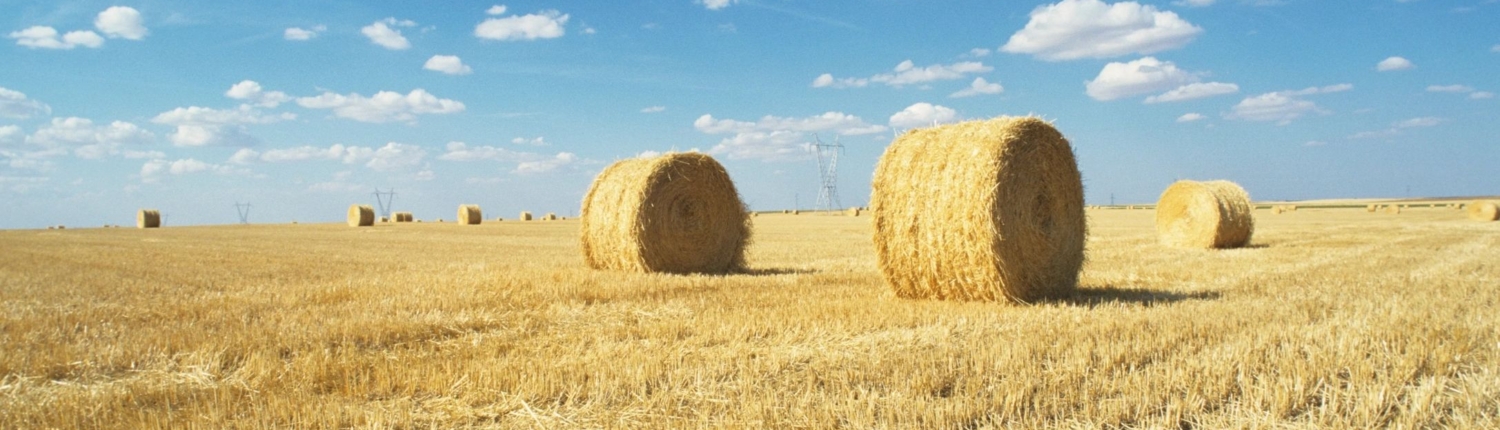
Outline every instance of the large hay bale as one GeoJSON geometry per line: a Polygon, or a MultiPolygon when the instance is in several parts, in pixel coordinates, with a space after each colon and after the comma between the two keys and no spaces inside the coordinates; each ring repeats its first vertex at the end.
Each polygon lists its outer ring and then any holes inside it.
{"type": "Polygon", "coordinates": [[[531,213],[527,211],[524,211],[519,214],[518,219],[521,221],[531,221],[533,218],[531,213]]]}
{"type": "Polygon", "coordinates": [[[1500,220],[1500,206],[1496,202],[1486,201],[1474,201],[1468,205],[1467,214],[1470,219],[1481,221],[1493,221],[1500,220]]]}
{"type": "Polygon", "coordinates": [[[373,208],[369,205],[364,205],[354,204],[349,207],[347,217],[347,224],[352,227],[356,227],[373,226],[375,217],[373,208]]]}
{"type": "Polygon", "coordinates": [[[887,147],[874,172],[870,204],[876,252],[883,277],[899,298],[1028,302],[1068,296],[1075,290],[1084,257],[1086,226],[1081,178],[1069,141],[1047,122],[1035,117],[1002,117],[908,131],[887,147]]]}
{"type": "Polygon", "coordinates": [[[478,205],[468,204],[461,204],[458,209],[456,220],[459,225],[480,225],[482,222],[482,211],[478,205]]]}
{"type": "Polygon", "coordinates": [[[159,228],[161,225],[161,217],[159,211],[152,209],[139,209],[137,215],[137,227],[141,229],[152,228],[159,228]]]}
{"type": "Polygon", "coordinates": [[[1170,185],[1162,194],[1156,207],[1156,224],[1159,241],[1164,245],[1188,248],[1235,248],[1247,245],[1250,241],[1254,228],[1253,211],[1249,196],[1238,184],[1224,180],[1202,182],[1183,180],[1170,185]]]}
{"type": "Polygon", "coordinates": [[[696,273],[724,273],[744,269],[745,249],[751,234],[748,212],[726,170],[710,156],[698,153],[671,153],[651,158],[635,158],[618,161],[601,172],[595,179],[583,202],[580,218],[581,244],[586,263],[592,268],[640,272],[696,273]]]}

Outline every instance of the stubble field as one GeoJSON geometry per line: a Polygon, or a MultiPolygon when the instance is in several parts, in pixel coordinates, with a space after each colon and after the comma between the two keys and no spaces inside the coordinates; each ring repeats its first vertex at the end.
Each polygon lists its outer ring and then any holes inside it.
{"type": "Polygon", "coordinates": [[[481,226],[425,223],[352,228],[339,224],[0,231],[0,428],[574,428],[687,427],[878,428],[1110,427],[1237,428],[1500,427],[1500,223],[1478,223],[1450,209],[1409,209],[1400,215],[1370,214],[1361,209],[1305,209],[1279,216],[1260,209],[1251,248],[1220,251],[1176,250],[1155,244],[1151,210],[1091,210],[1088,255],[1079,291],[1072,299],[1027,305],[900,300],[889,293],[876,268],[867,217],[764,215],[756,218],[749,273],[729,276],[642,275],[588,270],[578,252],[577,221],[487,223],[481,226]]]}

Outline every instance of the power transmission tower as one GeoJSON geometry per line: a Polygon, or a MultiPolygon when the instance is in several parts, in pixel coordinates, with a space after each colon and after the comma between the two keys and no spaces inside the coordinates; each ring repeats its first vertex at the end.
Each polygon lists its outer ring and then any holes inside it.
{"type": "Polygon", "coordinates": [[[843,208],[839,199],[837,189],[837,165],[839,156],[843,153],[844,147],[839,141],[836,135],[834,143],[825,144],[815,135],[816,143],[812,144],[810,149],[817,155],[820,175],[820,187],[816,207],[826,210],[838,210],[843,208]]]}
{"type": "Polygon", "coordinates": [[[236,203],[235,205],[238,213],[241,224],[248,224],[248,217],[250,210],[252,206],[250,203],[236,203]]]}
{"type": "Polygon", "coordinates": [[[390,191],[383,192],[377,187],[373,195],[376,197],[379,209],[383,217],[390,218],[391,214],[391,208],[396,194],[392,188],[390,191]]]}

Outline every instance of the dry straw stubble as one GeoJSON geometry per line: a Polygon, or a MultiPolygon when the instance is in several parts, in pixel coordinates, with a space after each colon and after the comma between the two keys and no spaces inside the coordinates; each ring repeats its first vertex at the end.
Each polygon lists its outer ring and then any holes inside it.
{"type": "Polygon", "coordinates": [[[478,225],[482,223],[482,211],[478,205],[468,204],[464,204],[459,206],[457,213],[456,221],[461,225],[478,225]]]}
{"type": "Polygon", "coordinates": [[[161,225],[161,220],[160,211],[153,209],[139,209],[137,215],[137,227],[141,229],[152,228],[159,228],[161,225]]]}
{"type": "Polygon", "coordinates": [[[1046,121],[1032,117],[1003,117],[908,131],[886,149],[875,170],[870,204],[877,258],[883,276],[896,295],[905,298],[1027,302],[1070,295],[1075,289],[1084,257],[1086,229],[1081,178],[1069,141],[1046,121]]]}
{"type": "Polygon", "coordinates": [[[583,202],[580,218],[581,244],[586,263],[592,268],[638,272],[696,273],[724,273],[742,270],[745,264],[745,249],[749,242],[751,231],[749,215],[727,171],[710,156],[698,153],[672,153],[650,158],[635,158],[618,161],[601,172],[593,182],[583,202]]]}
{"type": "Polygon", "coordinates": [[[356,227],[373,226],[375,218],[374,211],[372,207],[368,205],[362,205],[354,204],[349,207],[346,220],[348,225],[352,227],[356,227]]]}
{"type": "Polygon", "coordinates": [[[1202,182],[1183,180],[1170,185],[1161,196],[1156,209],[1155,220],[1159,241],[1164,245],[1188,248],[1235,248],[1248,245],[1254,230],[1253,206],[1248,195],[1241,186],[1229,181],[1212,181],[1202,182]]]}
{"type": "Polygon", "coordinates": [[[1466,212],[1469,218],[1478,221],[1493,221],[1500,220],[1500,206],[1496,202],[1488,201],[1475,201],[1468,204],[1466,212]]]}

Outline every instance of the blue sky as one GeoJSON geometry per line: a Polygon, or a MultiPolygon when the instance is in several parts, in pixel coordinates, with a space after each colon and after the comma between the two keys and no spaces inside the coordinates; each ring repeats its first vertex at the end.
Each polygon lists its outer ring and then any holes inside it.
{"type": "Polygon", "coordinates": [[[614,160],[655,152],[698,149],[723,161],[752,209],[810,208],[817,195],[817,165],[805,144],[836,139],[847,146],[839,167],[843,206],[866,204],[871,172],[885,146],[902,130],[968,119],[1033,114],[1052,120],[1075,145],[1090,204],[1150,202],[1176,178],[1238,180],[1257,200],[1500,194],[1500,98],[1500,2],[1493,0],[1224,0],[999,2],[722,0],[672,0],[621,2],[201,2],[150,0],[135,2],[5,1],[0,7],[0,161],[0,228],[129,224],[137,207],[159,208],[170,225],[236,223],[235,202],[251,202],[253,222],[338,221],[349,203],[372,203],[374,188],[397,190],[396,207],[426,219],[451,218],[459,203],[481,204],[488,219],[528,211],[574,215],[592,177],[614,160]]]}

